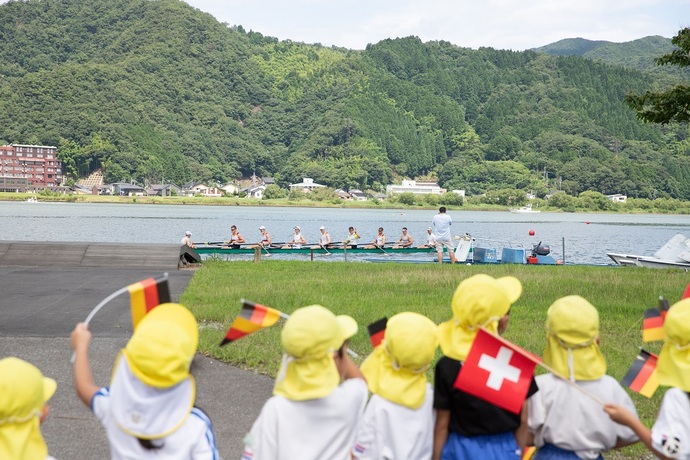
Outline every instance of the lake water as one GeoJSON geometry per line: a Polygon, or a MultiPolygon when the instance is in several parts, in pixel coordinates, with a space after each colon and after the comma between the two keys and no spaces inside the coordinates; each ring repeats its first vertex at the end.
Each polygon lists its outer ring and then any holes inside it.
{"type": "MultiPolygon", "coordinates": [[[[333,241],[340,241],[346,237],[349,225],[356,226],[364,243],[373,241],[378,227],[383,226],[389,242],[397,241],[403,226],[407,227],[417,243],[423,241],[426,230],[436,212],[431,210],[358,209],[172,205],[0,202],[0,240],[100,242],[178,243],[186,230],[193,231],[193,241],[200,242],[228,240],[231,225],[235,224],[248,242],[259,241],[259,225],[265,225],[275,243],[286,241],[292,235],[294,226],[299,225],[308,242],[317,242],[321,224],[327,228],[333,241]]],[[[476,239],[475,246],[494,248],[508,247],[531,247],[540,241],[551,246],[552,255],[569,263],[586,264],[611,264],[606,252],[613,252],[651,255],[676,233],[690,234],[690,215],[648,215],[549,213],[519,214],[506,212],[481,212],[454,210],[449,212],[453,220],[453,234],[469,233],[476,239]],[[534,237],[528,234],[534,229],[534,237]]]]}

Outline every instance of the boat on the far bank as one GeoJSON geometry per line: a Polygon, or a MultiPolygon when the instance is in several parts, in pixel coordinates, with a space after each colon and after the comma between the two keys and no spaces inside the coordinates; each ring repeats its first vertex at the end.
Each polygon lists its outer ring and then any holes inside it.
{"type": "Polygon", "coordinates": [[[678,233],[668,241],[658,250],[651,256],[615,253],[606,253],[616,264],[622,265],[635,266],[650,268],[678,268],[687,270],[690,269],[690,240],[685,235],[678,233]]]}
{"type": "Polygon", "coordinates": [[[540,213],[541,211],[537,209],[533,209],[532,204],[528,204],[519,208],[512,208],[511,207],[510,212],[515,213],[540,213]]]}

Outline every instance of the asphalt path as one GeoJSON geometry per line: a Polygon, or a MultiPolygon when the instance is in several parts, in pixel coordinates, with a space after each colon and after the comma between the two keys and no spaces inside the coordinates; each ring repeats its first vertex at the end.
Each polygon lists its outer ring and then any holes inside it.
{"type": "MultiPolygon", "coordinates": [[[[120,288],[149,277],[159,277],[163,272],[137,268],[115,269],[92,267],[34,267],[0,266],[0,357],[15,356],[30,362],[40,368],[44,375],[54,378],[59,387],[49,403],[51,412],[42,429],[50,454],[59,460],[89,460],[110,458],[107,439],[104,431],[89,409],[80,402],[75,393],[70,358],[69,335],[76,323],[84,320],[95,305],[120,288]]],[[[198,354],[192,367],[197,384],[197,405],[207,412],[212,420],[221,456],[226,459],[241,457],[242,441],[272,390],[273,379],[236,368],[198,354]]],[[[124,294],[106,305],[94,318],[90,326],[93,336],[90,352],[90,360],[96,385],[108,386],[116,353],[126,344],[132,330],[128,296],[124,294]]],[[[189,283],[194,271],[173,269],[168,272],[171,295],[175,302],[189,283]]]]}

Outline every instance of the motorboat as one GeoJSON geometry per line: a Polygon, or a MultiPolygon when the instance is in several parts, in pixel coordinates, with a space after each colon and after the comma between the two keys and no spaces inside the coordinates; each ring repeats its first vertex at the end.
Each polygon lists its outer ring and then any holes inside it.
{"type": "Polygon", "coordinates": [[[538,213],[542,211],[533,209],[532,204],[528,204],[519,208],[512,208],[511,207],[510,212],[515,213],[538,213]]]}
{"type": "Polygon", "coordinates": [[[606,253],[615,263],[620,265],[635,266],[651,268],[671,268],[690,269],[690,240],[685,235],[678,233],[668,241],[658,250],[651,256],[616,253],[606,253]]]}

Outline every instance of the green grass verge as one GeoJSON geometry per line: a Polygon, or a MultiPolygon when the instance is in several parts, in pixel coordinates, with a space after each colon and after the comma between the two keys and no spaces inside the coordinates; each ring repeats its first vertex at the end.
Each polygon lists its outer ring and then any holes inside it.
{"type": "MultiPolygon", "coordinates": [[[[280,323],[221,348],[217,347],[239,311],[241,297],[289,313],[302,306],[320,304],[339,314],[347,314],[358,320],[360,330],[349,346],[363,358],[371,351],[365,325],[383,317],[406,311],[420,312],[438,323],[451,318],[450,301],[454,290],[460,281],[474,274],[485,273],[495,277],[509,275],[516,276],[523,284],[523,295],[513,307],[506,338],[540,356],[545,346],[544,322],[549,304],[562,296],[576,294],[583,296],[598,308],[600,316],[601,349],[608,363],[608,374],[620,380],[636,357],[641,341],[641,326],[644,310],[656,305],[660,295],[674,302],[678,300],[688,282],[687,273],[674,270],[655,270],[630,267],[488,265],[476,266],[452,266],[448,265],[337,263],[265,260],[260,263],[246,262],[207,262],[195,274],[180,301],[194,312],[200,323],[200,352],[240,367],[271,375],[277,372],[281,356],[280,323]]],[[[661,389],[650,399],[631,393],[642,420],[650,425],[655,418],[663,392],[661,389]]],[[[640,458],[643,450],[635,446],[620,453],[625,458],[640,458]]],[[[658,352],[660,343],[644,344],[649,351],[658,352]]]]}

